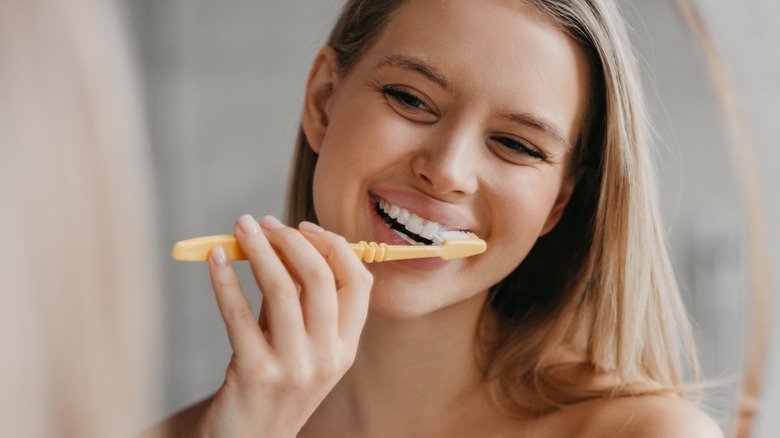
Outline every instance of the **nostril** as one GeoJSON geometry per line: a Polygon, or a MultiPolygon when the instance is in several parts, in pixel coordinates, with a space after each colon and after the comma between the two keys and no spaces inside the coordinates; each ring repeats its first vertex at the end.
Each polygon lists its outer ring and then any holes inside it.
{"type": "Polygon", "coordinates": [[[476,190],[476,176],[474,172],[474,161],[464,154],[458,154],[453,151],[445,154],[445,150],[440,154],[420,154],[412,161],[411,170],[421,183],[425,185],[430,192],[441,196],[447,194],[459,196],[469,195],[476,190]]]}

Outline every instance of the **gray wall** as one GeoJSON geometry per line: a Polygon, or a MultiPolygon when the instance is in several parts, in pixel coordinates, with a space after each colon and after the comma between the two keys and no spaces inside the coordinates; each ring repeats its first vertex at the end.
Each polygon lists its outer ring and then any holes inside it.
{"type": "MultiPolygon", "coordinates": [[[[228,0],[219,2],[199,0],[133,0],[125,3],[135,29],[145,85],[159,206],[161,234],[160,254],[167,255],[175,241],[206,234],[232,233],[233,221],[242,213],[281,215],[291,151],[298,123],[304,85],[311,60],[322,44],[341,2],[331,0],[289,1],[228,0]]],[[[220,385],[231,353],[213,296],[206,268],[203,264],[175,263],[164,256],[164,371],[164,415],[214,392],[220,385]]],[[[252,284],[247,270],[240,270],[243,284],[252,284]]]]}
{"type": "MultiPolygon", "coordinates": [[[[136,0],[125,2],[135,30],[139,58],[142,64],[157,179],[161,234],[160,254],[167,254],[174,241],[204,234],[231,232],[233,221],[242,213],[281,215],[287,174],[309,64],[323,41],[342,0],[315,0],[273,1],[136,0]]],[[[741,365],[745,303],[743,221],[732,158],[699,55],[667,1],[624,1],[638,49],[657,133],[659,174],[673,257],[701,345],[705,377],[734,377],[711,395],[707,407],[726,429],[741,365]]],[[[164,272],[165,354],[163,358],[165,395],[163,416],[213,392],[220,385],[230,352],[204,265],[165,261],[164,272]]],[[[769,164],[776,161],[777,132],[772,130],[778,89],[766,90],[754,83],[768,84],[768,77],[778,77],[778,59],[761,56],[768,48],[760,43],[769,37],[780,40],[765,17],[780,10],[768,1],[751,3],[766,12],[758,14],[733,2],[700,2],[707,20],[711,23],[741,85],[759,149],[762,163],[766,187],[772,182],[769,164]]],[[[764,415],[760,423],[761,437],[778,428],[777,420],[764,415]]],[[[778,382],[774,380],[768,394],[778,409],[778,382]]],[[[770,217],[777,218],[780,199],[772,199],[770,217]]],[[[248,272],[240,271],[245,283],[252,282],[248,272]]]]}

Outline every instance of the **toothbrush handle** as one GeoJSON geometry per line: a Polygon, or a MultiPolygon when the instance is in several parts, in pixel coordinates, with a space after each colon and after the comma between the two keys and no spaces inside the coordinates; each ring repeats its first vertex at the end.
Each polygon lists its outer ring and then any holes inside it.
{"type": "Polygon", "coordinates": [[[384,243],[368,242],[363,241],[350,244],[357,256],[367,263],[398,260],[434,257],[439,255],[441,248],[437,246],[388,245],[384,243]]]}
{"type": "Polygon", "coordinates": [[[206,261],[212,248],[218,245],[223,247],[231,260],[246,260],[247,258],[237,241],[234,235],[213,235],[190,239],[177,242],[173,247],[172,256],[174,260],[183,261],[206,261]]]}
{"type": "MultiPolygon", "coordinates": [[[[246,256],[240,247],[234,235],[213,235],[176,242],[172,252],[173,259],[181,261],[206,261],[212,247],[219,245],[223,247],[231,260],[247,260],[246,256]]],[[[357,256],[367,263],[396,260],[431,257],[439,255],[439,247],[424,246],[388,245],[384,243],[368,242],[362,242],[349,244],[357,256]]]]}

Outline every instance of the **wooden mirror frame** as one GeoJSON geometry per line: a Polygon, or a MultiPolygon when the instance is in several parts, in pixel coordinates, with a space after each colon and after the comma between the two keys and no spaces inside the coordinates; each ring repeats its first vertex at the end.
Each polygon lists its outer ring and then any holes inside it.
{"type": "Polygon", "coordinates": [[[729,435],[736,438],[750,438],[759,405],[762,379],[764,372],[768,334],[769,308],[769,299],[771,284],[765,214],[755,150],[738,97],[724,62],[704,21],[691,0],[672,0],[685,25],[702,52],[718,104],[731,151],[736,163],[735,173],[741,195],[746,227],[748,313],[749,317],[745,329],[747,344],[745,345],[741,387],[736,402],[736,417],[729,435]]]}

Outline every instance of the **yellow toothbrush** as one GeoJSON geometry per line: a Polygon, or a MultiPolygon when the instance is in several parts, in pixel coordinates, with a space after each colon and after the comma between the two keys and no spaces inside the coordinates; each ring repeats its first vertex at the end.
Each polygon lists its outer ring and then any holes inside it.
{"type": "MultiPolygon", "coordinates": [[[[384,243],[368,242],[362,242],[350,244],[357,256],[367,263],[396,260],[436,257],[446,260],[467,257],[483,253],[486,249],[486,242],[472,233],[463,231],[441,231],[437,237],[443,241],[438,245],[388,245],[384,243]]],[[[214,246],[221,245],[232,260],[246,260],[246,256],[241,249],[234,235],[214,235],[179,241],[173,247],[173,259],[180,261],[206,261],[210,251],[214,246]]]]}

